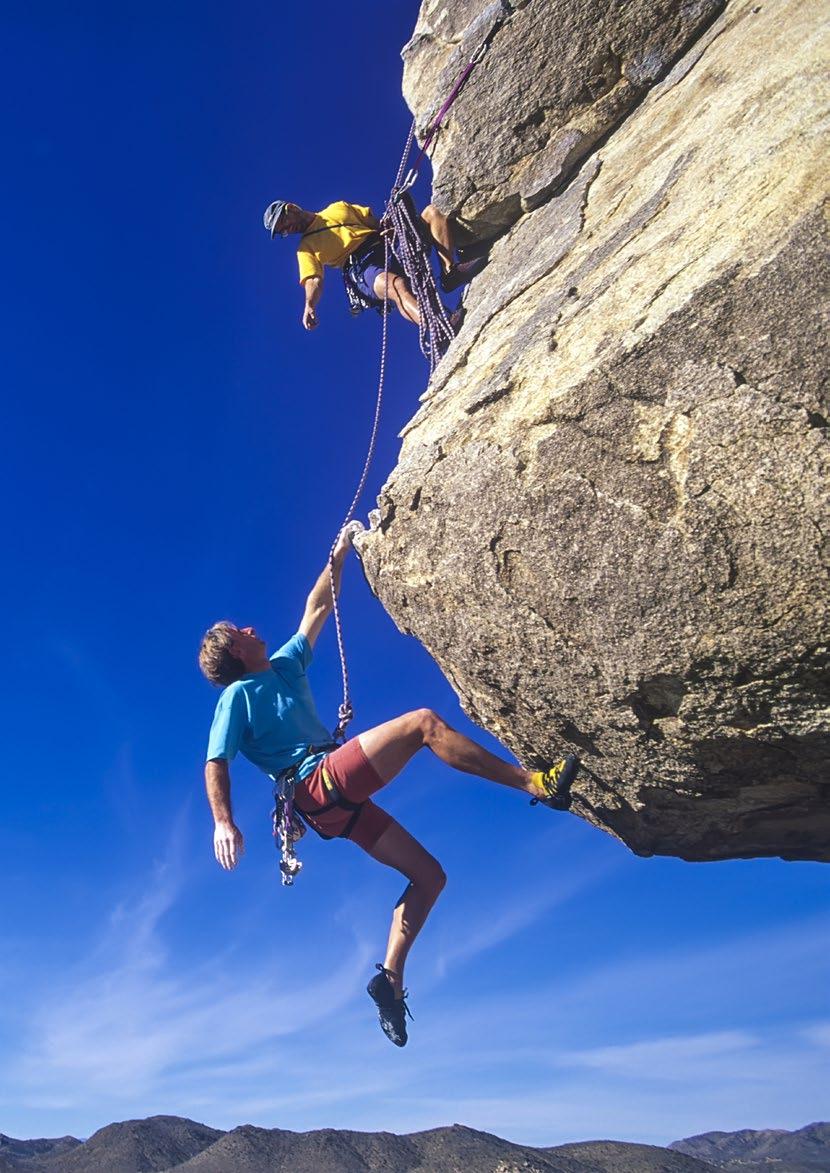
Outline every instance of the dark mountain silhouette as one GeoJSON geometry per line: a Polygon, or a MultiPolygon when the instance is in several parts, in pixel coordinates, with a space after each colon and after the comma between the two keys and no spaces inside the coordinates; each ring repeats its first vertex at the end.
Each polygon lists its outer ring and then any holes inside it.
{"type": "Polygon", "coordinates": [[[78,1139],[68,1136],[57,1138],[44,1138],[21,1140],[0,1133],[0,1173],[14,1173],[22,1167],[29,1170],[34,1170],[33,1158],[64,1154],[77,1147],[82,1143],[78,1139]],[[25,1161],[25,1166],[20,1163],[25,1161]]]}
{"type": "Polygon", "coordinates": [[[99,1130],[83,1143],[75,1141],[74,1146],[59,1150],[55,1149],[17,1158],[11,1167],[16,1173],[166,1173],[202,1151],[224,1135],[222,1131],[190,1120],[174,1116],[156,1116],[141,1120],[131,1120],[109,1125],[99,1130]]]}
{"type": "Polygon", "coordinates": [[[714,1173],[710,1165],[695,1157],[680,1151],[649,1145],[601,1140],[560,1145],[541,1151],[551,1154],[560,1154],[593,1164],[608,1173],[700,1173],[705,1169],[707,1173],[714,1173]]]}
{"type": "Polygon", "coordinates": [[[76,1147],[81,1143],[77,1138],[66,1136],[59,1138],[44,1138],[25,1140],[19,1140],[0,1133],[0,1173],[5,1168],[3,1163],[17,1158],[64,1152],[76,1147]]]}
{"type": "MultiPolygon", "coordinates": [[[[556,1156],[531,1147],[513,1144],[492,1135],[458,1125],[403,1136],[387,1133],[365,1133],[328,1129],[299,1134],[244,1126],[229,1133],[220,1141],[175,1172],[184,1173],[260,1173],[265,1169],[290,1173],[428,1173],[520,1173],[603,1173],[597,1166],[565,1156],[556,1156]]],[[[698,1164],[701,1171],[708,1167],[698,1164]]]]}
{"type": "Polygon", "coordinates": [[[735,1132],[709,1132],[672,1143],[669,1147],[736,1173],[827,1173],[830,1168],[830,1123],[814,1123],[796,1131],[776,1130],[742,1130],[735,1132]]]}
{"type": "Polygon", "coordinates": [[[602,1140],[542,1148],[514,1144],[496,1136],[459,1125],[405,1135],[325,1129],[302,1133],[244,1125],[227,1132],[176,1116],[157,1116],[107,1125],[83,1143],[70,1137],[26,1141],[0,1136],[0,1173],[715,1173],[716,1167],[735,1173],[826,1173],[830,1168],[830,1124],[814,1124],[795,1132],[769,1131],[710,1133],[676,1142],[668,1148],[602,1140]]]}

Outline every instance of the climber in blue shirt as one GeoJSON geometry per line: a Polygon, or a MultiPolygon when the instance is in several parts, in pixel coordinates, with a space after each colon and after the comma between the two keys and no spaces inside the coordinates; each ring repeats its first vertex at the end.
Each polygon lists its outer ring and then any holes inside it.
{"type": "Polygon", "coordinates": [[[368,986],[386,1036],[399,1047],[407,1043],[404,965],[410,949],[444,885],[446,877],[438,861],[393,818],[373,802],[372,796],[392,781],[416,753],[426,746],[453,768],[523,791],[532,801],[560,810],[569,809],[571,784],[579,766],[572,754],[545,771],[533,772],[500,759],[455,730],[429,708],[401,715],[338,746],[318,715],[307,677],[313,646],[332,608],[331,579],[337,592],[354,531],[348,526],[336,543],[331,574],[326,566],[308,597],[298,631],[269,658],[265,642],[254,629],[224,621],[213,625],[203,637],[199,657],[200,668],[212,683],[225,687],[217,703],[209,740],[205,773],[207,794],[214,820],[214,850],[217,861],[226,871],[235,868],[244,850],[243,835],[233,820],[229,764],[238,752],[274,779],[291,770],[297,783],[293,802],[305,821],[324,838],[349,838],[378,861],[401,872],[409,883],[394,909],[385,958],[368,986]]]}

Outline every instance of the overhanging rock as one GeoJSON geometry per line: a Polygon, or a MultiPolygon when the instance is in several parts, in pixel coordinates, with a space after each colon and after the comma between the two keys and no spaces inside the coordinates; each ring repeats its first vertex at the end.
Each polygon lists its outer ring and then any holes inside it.
{"type": "MultiPolygon", "coordinates": [[[[599,150],[589,149],[562,191],[559,175],[539,188],[560,191],[524,215],[511,178],[513,227],[493,248],[491,263],[468,293],[466,321],[406,430],[399,463],[382,491],[375,526],[359,543],[368,580],[400,628],[416,635],[441,666],[469,714],[530,765],[576,749],[586,767],[576,785],[575,813],[621,837],[635,852],[703,859],[768,855],[830,859],[830,730],[828,654],[826,335],[818,296],[826,265],[823,177],[822,5],[815,0],[734,1],[712,22],[713,4],[649,4],[640,52],[661,40],[662,63],[681,52],[672,69],[609,128],[599,150]]],[[[462,166],[446,144],[441,166],[461,192],[467,176],[488,173],[492,143],[482,129],[462,166]]],[[[595,5],[584,0],[544,6],[532,0],[511,23],[564,7],[583,31],[582,51],[590,56],[595,5]]],[[[525,60],[506,58],[479,97],[495,113],[525,60]]],[[[425,3],[418,28],[476,15],[488,6],[425,3]]],[[[406,63],[409,77],[425,53],[424,77],[438,76],[433,40],[417,38],[406,63]]],[[[554,27],[540,20],[534,70],[555,59],[554,27]]],[[[539,109],[551,141],[558,133],[547,106],[539,109]]],[[[426,119],[436,99],[431,87],[417,108],[426,119]]],[[[622,63],[638,51],[630,29],[622,63]]]]}

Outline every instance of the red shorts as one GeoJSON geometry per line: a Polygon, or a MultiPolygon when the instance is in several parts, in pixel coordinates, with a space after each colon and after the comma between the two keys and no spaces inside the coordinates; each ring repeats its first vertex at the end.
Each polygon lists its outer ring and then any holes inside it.
{"type": "MultiPolygon", "coordinates": [[[[367,758],[357,738],[353,738],[341,747],[328,754],[310,775],[296,786],[295,803],[300,811],[313,810],[330,803],[333,797],[324,782],[323,771],[335,785],[341,796],[351,802],[363,804],[354,824],[346,837],[369,851],[383,833],[394,821],[390,815],[372,802],[369,797],[385,785],[367,758]]],[[[310,824],[328,837],[341,837],[354,812],[340,807],[334,808],[316,817],[307,816],[310,824]]]]}

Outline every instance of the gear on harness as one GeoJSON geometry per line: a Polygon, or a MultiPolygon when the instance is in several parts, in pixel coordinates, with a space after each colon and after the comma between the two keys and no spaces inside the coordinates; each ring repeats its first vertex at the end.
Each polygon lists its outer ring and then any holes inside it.
{"type": "Polygon", "coordinates": [[[323,785],[329,796],[329,801],[318,808],[306,811],[294,805],[294,797],[300,770],[308,758],[338,747],[333,743],[325,746],[308,746],[301,760],[274,778],[274,795],[275,805],[272,814],[272,826],[275,845],[280,855],[279,866],[282,886],[292,886],[303,865],[296,854],[295,845],[306,833],[307,827],[311,828],[324,840],[348,837],[363,807],[364,802],[354,802],[344,797],[326,771],[322,770],[323,785]],[[343,829],[336,835],[329,835],[320,830],[312,820],[317,816],[328,812],[336,808],[344,809],[352,815],[343,829]]]}
{"type": "Polygon", "coordinates": [[[371,301],[358,287],[349,269],[348,259],[343,269],[343,278],[344,288],[351,316],[357,316],[367,310],[374,309],[380,313],[389,312],[388,307],[371,301]]]}
{"type": "MultiPolygon", "coordinates": [[[[392,311],[388,299],[382,300],[370,297],[360,283],[367,263],[371,262],[373,257],[379,258],[384,236],[388,236],[391,242],[391,248],[384,251],[384,264],[388,264],[388,251],[392,252],[403,268],[404,263],[394,224],[389,214],[388,204],[378,233],[366,241],[349,256],[343,266],[342,273],[345,290],[351,313],[355,316],[371,308],[381,315],[392,311]]],[[[433,246],[433,241],[409,193],[401,192],[401,198],[405,201],[408,220],[413,225],[419,241],[417,248],[428,258],[433,246]]],[[[413,293],[418,297],[417,288],[413,285],[413,293]]]]}
{"type": "Polygon", "coordinates": [[[303,865],[296,855],[295,844],[306,834],[306,828],[295,812],[294,805],[297,765],[275,779],[274,793],[275,805],[272,815],[273,833],[276,847],[280,853],[280,862],[281,882],[283,886],[292,886],[303,865]]]}
{"type": "MultiPolygon", "coordinates": [[[[381,230],[377,235],[362,245],[349,256],[343,266],[342,273],[344,287],[351,314],[355,317],[367,310],[374,310],[381,315],[392,311],[387,298],[381,301],[369,297],[360,284],[365,266],[382,244],[381,230]]],[[[384,249],[384,259],[386,259],[386,254],[384,249]]]]}

